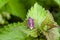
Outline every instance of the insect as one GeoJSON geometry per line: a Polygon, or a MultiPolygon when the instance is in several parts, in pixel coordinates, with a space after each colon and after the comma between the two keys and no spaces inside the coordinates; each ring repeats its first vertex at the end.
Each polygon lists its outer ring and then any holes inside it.
{"type": "Polygon", "coordinates": [[[30,16],[27,21],[28,27],[31,29],[35,28],[34,27],[34,21],[30,16]]]}

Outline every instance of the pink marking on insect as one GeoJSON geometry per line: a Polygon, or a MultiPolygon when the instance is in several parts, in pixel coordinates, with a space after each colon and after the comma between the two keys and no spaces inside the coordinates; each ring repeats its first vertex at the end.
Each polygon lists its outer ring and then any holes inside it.
{"type": "Polygon", "coordinates": [[[29,17],[28,20],[28,27],[31,29],[35,28],[34,27],[34,20],[33,19],[29,17]]]}

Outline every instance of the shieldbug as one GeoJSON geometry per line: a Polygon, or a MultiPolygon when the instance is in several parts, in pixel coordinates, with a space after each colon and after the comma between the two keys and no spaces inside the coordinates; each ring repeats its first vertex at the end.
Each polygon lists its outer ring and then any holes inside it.
{"type": "Polygon", "coordinates": [[[34,27],[34,21],[30,16],[27,21],[28,27],[31,29],[35,28],[34,27]]]}

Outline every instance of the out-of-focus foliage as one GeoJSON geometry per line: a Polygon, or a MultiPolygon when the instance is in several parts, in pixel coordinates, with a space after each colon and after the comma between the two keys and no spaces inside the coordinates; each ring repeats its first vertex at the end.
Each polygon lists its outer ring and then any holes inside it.
{"type": "Polygon", "coordinates": [[[59,12],[54,15],[55,19],[55,20],[60,26],[60,12],[59,12]]]}
{"type": "Polygon", "coordinates": [[[11,18],[10,13],[6,12],[2,12],[3,17],[4,17],[9,20],[11,18]]]}
{"type": "Polygon", "coordinates": [[[5,22],[5,21],[0,13],[0,24],[4,24],[5,22]]]}
{"type": "Polygon", "coordinates": [[[6,3],[10,0],[0,0],[0,10],[6,3]]]}
{"type": "Polygon", "coordinates": [[[60,0],[54,0],[55,1],[60,7],[60,0]]]}
{"type": "Polygon", "coordinates": [[[8,11],[9,12],[13,15],[19,17],[23,20],[25,19],[26,11],[26,9],[25,9],[23,4],[18,0],[11,0],[7,3],[9,4],[6,4],[3,8],[4,11],[8,11]],[[23,15],[22,16],[22,14],[23,14],[23,15]]]}

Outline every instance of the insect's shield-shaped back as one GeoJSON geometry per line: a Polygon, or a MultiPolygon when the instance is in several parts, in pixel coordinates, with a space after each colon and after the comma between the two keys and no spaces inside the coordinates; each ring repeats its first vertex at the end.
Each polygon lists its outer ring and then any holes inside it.
{"type": "Polygon", "coordinates": [[[30,29],[33,29],[34,27],[34,18],[33,20],[30,16],[27,21],[27,24],[30,29]]]}

